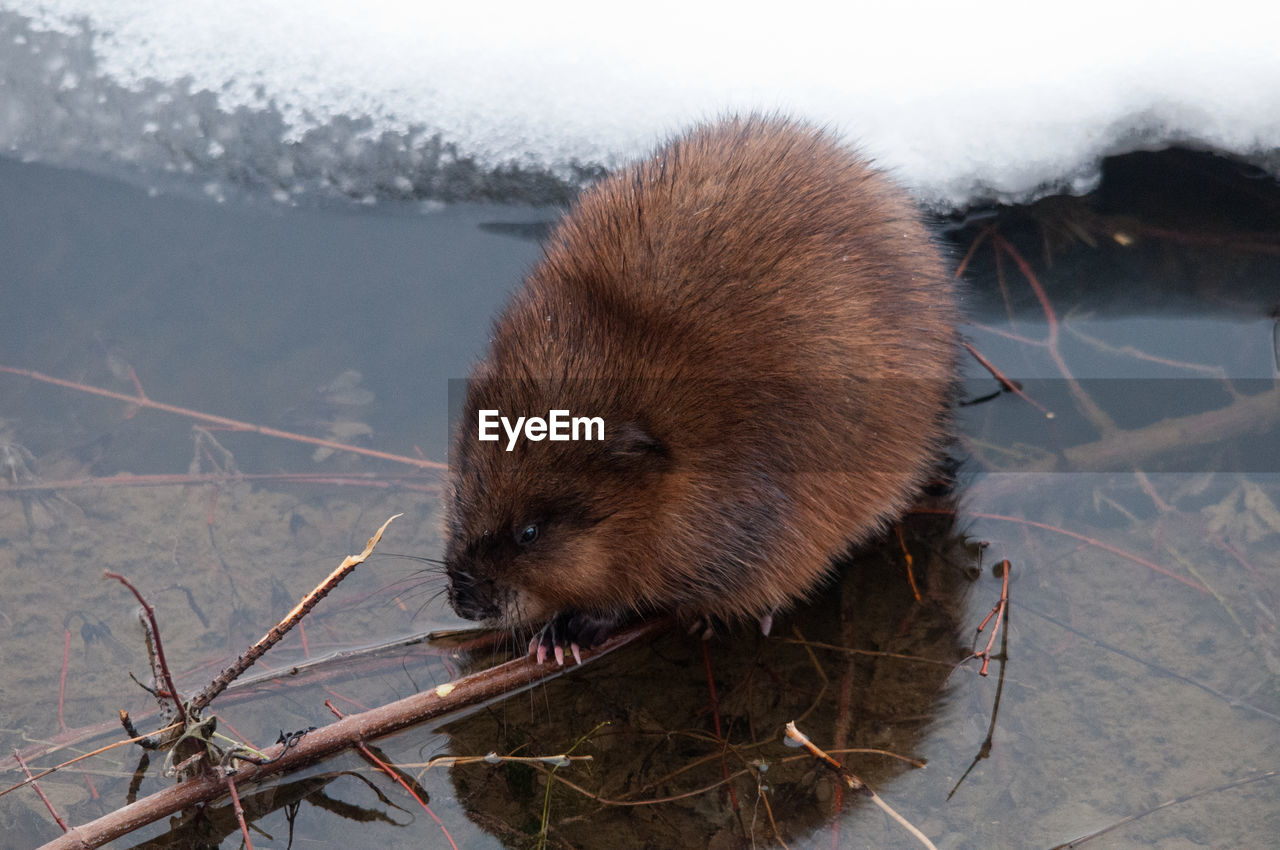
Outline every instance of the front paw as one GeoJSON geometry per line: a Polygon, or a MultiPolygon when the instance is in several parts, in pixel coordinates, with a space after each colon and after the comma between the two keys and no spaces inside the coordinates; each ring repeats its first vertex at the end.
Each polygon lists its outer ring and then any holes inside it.
{"type": "Polygon", "coordinates": [[[542,664],[550,652],[558,665],[563,666],[566,650],[581,664],[581,650],[595,646],[607,639],[624,618],[614,615],[602,615],[576,611],[566,611],[557,615],[534,634],[529,646],[529,654],[536,656],[537,663],[542,664]]]}

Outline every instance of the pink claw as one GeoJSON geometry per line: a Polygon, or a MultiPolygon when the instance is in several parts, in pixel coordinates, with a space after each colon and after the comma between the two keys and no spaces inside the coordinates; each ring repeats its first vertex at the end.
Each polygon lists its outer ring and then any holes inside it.
{"type": "Polygon", "coordinates": [[[579,645],[575,643],[571,643],[570,648],[573,656],[578,665],[582,664],[580,653],[580,649],[579,645]]]}
{"type": "Polygon", "coordinates": [[[767,637],[770,633],[772,627],[773,621],[772,613],[768,613],[760,618],[760,627],[762,635],[767,637]]]}
{"type": "Polygon", "coordinates": [[[562,667],[564,664],[564,648],[558,644],[554,648],[554,653],[557,665],[562,667]]]}
{"type": "Polygon", "coordinates": [[[547,650],[545,645],[539,642],[536,650],[537,662],[540,666],[547,659],[547,650]]]}

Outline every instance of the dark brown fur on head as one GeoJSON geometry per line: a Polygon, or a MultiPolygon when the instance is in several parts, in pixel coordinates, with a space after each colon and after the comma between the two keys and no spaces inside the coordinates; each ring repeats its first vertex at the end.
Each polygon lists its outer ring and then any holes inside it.
{"type": "MultiPolygon", "coordinates": [[[[497,320],[489,353],[472,375],[453,451],[446,556],[451,602],[460,615],[512,626],[540,626],[552,619],[606,622],[657,611],[727,620],[764,616],[810,591],[836,557],[902,513],[937,455],[954,363],[955,299],[949,277],[914,207],[898,188],[825,133],[787,120],[754,117],[703,126],[587,190],[551,236],[545,257],[497,320]],[[483,408],[508,416],[547,416],[553,408],[605,419],[604,441],[550,442],[479,442],[476,417],[483,408]]],[[[579,624],[564,642],[597,636],[579,624]]]]}

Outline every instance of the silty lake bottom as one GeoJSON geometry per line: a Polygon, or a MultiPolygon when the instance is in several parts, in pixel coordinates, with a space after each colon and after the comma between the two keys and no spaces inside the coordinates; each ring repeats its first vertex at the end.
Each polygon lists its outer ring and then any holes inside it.
{"type": "MultiPolygon", "coordinates": [[[[956,485],[933,490],[893,533],[853,555],[815,599],[778,619],[768,640],[742,628],[704,642],[676,630],[514,695],[375,742],[431,809],[352,753],[240,792],[256,846],[663,847],[919,847],[919,840],[805,752],[781,743],[788,720],[840,760],[939,848],[1051,847],[1112,827],[1079,847],[1270,847],[1280,832],[1280,399],[1280,194],[1274,181],[1205,154],[1174,151],[1111,160],[1099,191],[940,224],[968,282],[966,340],[1023,390],[1007,393],[967,354],[964,400],[958,411],[956,485]],[[973,633],[1001,597],[1000,562],[1008,562],[1009,617],[984,678],[973,633]],[[436,756],[481,757],[591,756],[589,761],[426,764],[436,756]]],[[[439,476],[413,466],[215,426],[180,415],[6,373],[0,374],[0,731],[6,788],[23,778],[10,752],[40,770],[125,737],[115,718],[127,708],[145,732],[160,725],[154,700],[129,678],[151,679],[136,601],[103,571],[124,573],[152,602],[180,691],[194,693],[392,515],[401,513],[374,554],[251,672],[280,675],[215,701],[221,731],[264,747],[285,732],[330,723],[326,699],[348,714],[431,687],[504,658],[436,641],[369,654],[290,677],[293,664],[406,636],[464,626],[444,604],[441,574],[420,559],[441,553],[439,476]]],[[[0,160],[0,247],[5,263],[0,364],[245,422],[408,456],[446,459],[448,386],[482,352],[492,314],[534,261],[554,210],[492,205],[291,208],[160,195],[83,173],[0,160]]],[[[169,785],[158,753],[139,774],[140,749],[122,746],[45,777],[39,786],[65,820],[80,824],[169,785]]],[[[227,799],[139,829],[113,846],[241,846],[239,829],[227,799]]],[[[35,846],[61,832],[29,786],[0,797],[4,846],[35,846]]]]}

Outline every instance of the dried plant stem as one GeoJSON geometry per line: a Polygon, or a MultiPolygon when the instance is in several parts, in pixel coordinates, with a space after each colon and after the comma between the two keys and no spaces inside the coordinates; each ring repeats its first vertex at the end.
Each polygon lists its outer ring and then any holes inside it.
{"type": "Polygon", "coordinates": [[[892,808],[860,779],[839,762],[812,742],[805,734],[800,731],[792,720],[786,726],[786,737],[806,749],[833,769],[850,789],[866,796],[887,814],[902,826],[925,847],[931,850],[937,850],[936,846],[918,829],[892,808]]]}
{"type": "Polygon", "coordinates": [[[758,791],[760,800],[763,806],[775,839],[784,850],[790,850],[789,845],[784,841],[773,813],[772,807],[769,802],[768,793],[761,786],[758,791]]]}
{"type": "MultiPolygon", "coordinates": [[[[74,764],[97,756],[114,749],[143,741],[152,735],[140,735],[129,739],[118,741],[79,755],[50,768],[45,769],[27,779],[22,782],[0,790],[0,797],[5,795],[44,777],[74,764]]],[[[151,734],[158,736],[162,736],[178,729],[181,725],[174,723],[151,734]]],[[[14,757],[17,764],[22,765],[23,761],[21,755],[15,752],[14,757]]],[[[118,724],[108,724],[114,726],[118,724]]]]}
{"type": "Polygon", "coordinates": [[[987,643],[983,650],[979,651],[975,650],[972,657],[982,658],[982,664],[978,672],[982,676],[987,676],[991,657],[991,651],[996,639],[1000,632],[1002,623],[1007,625],[1008,619],[1009,589],[1009,576],[1012,569],[1010,562],[1006,559],[999,562],[998,566],[1001,570],[1002,584],[1002,589],[1000,597],[996,604],[976,629],[975,642],[987,625],[996,620],[987,643]]]}
{"type": "MultiPolygon", "coordinates": [[[[286,616],[212,681],[190,703],[191,713],[197,713],[207,706],[233,681],[287,634],[304,616],[357,566],[367,559],[391,522],[403,514],[397,514],[387,519],[367,542],[365,549],[359,555],[349,555],[323,582],[304,597],[286,616]]],[[[157,634],[157,649],[159,643],[157,634]]]]}
{"type": "Polygon", "coordinates": [[[708,646],[709,641],[704,640],[700,642],[709,692],[709,706],[714,724],[715,739],[721,750],[720,758],[723,777],[727,786],[733,810],[737,814],[740,810],[740,804],[735,790],[732,784],[728,783],[729,771],[726,758],[728,743],[722,732],[718,697],[716,691],[714,678],[708,646]]]}
{"type": "Polygon", "coordinates": [[[249,830],[244,815],[243,809],[233,776],[226,776],[225,781],[227,789],[232,801],[234,810],[245,844],[246,850],[253,850],[253,846],[249,830]]]}
{"type": "MultiPolygon", "coordinates": [[[[219,696],[222,705],[259,697],[266,686],[283,684],[294,685],[304,678],[299,674],[308,673],[315,677],[312,681],[323,681],[329,677],[349,675],[347,671],[351,665],[388,650],[426,644],[444,636],[448,632],[432,632],[387,640],[380,643],[349,650],[339,650],[279,669],[255,674],[243,674],[219,696]]],[[[59,752],[82,745],[103,735],[117,732],[121,724],[117,721],[105,721],[74,729],[42,745],[37,743],[22,750],[24,760],[47,759],[59,752]]],[[[461,650],[476,652],[494,647],[503,641],[502,632],[475,632],[475,637],[456,647],[461,650]]],[[[130,734],[130,738],[96,750],[91,755],[154,736],[160,738],[178,728],[176,724],[147,735],[130,734]]],[[[159,716],[159,709],[151,709],[132,716],[133,722],[141,724],[159,716]]],[[[369,664],[401,666],[401,660],[380,660],[376,658],[369,664]]],[[[88,756],[81,756],[59,765],[59,769],[88,756]]],[[[370,673],[374,668],[362,663],[361,672],[370,673]]],[[[0,789],[0,797],[9,792],[12,788],[0,789]]],[[[426,647],[425,652],[439,651],[426,647]]],[[[6,761],[0,757],[0,766],[6,761]]]]}
{"type": "MultiPolygon", "coordinates": [[[[350,716],[307,734],[286,751],[282,744],[269,748],[263,753],[269,759],[279,758],[262,765],[246,764],[232,775],[238,785],[259,781],[314,762],[364,741],[396,732],[416,723],[486,701],[560,675],[572,668],[537,663],[529,657],[503,664],[371,710],[350,716]]],[[[195,777],[116,810],[88,824],[71,828],[65,835],[45,845],[46,850],[67,850],[97,847],[197,803],[207,802],[226,795],[225,775],[215,773],[195,777]]],[[[584,663],[671,627],[666,620],[651,620],[624,631],[597,648],[582,653],[584,663]]]]}
{"type": "Polygon", "coordinates": [[[59,814],[40,786],[37,777],[34,777],[16,749],[13,754],[15,759],[21,767],[29,783],[39,798],[44,804],[58,825],[66,833],[69,828],[67,824],[59,814]]]}
{"type": "MultiPolygon", "coordinates": [[[[1180,575],[1151,561],[1094,538],[1056,526],[1020,517],[979,512],[972,512],[971,517],[1016,523],[1053,532],[1076,539],[1086,544],[1106,551],[1166,576],[1203,593],[1208,593],[1208,589],[1203,584],[1180,575]]],[[[923,512],[930,512],[926,509],[919,509],[923,512]]]]}
{"type": "MultiPolygon", "coordinates": [[[[362,742],[357,742],[356,747],[363,757],[375,767],[388,776],[405,790],[431,818],[440,828],[449,844],[453,850],[458,850],[457,846],[445,825],[428,804],[406,780],[402,773],[379,757],[362,742]]],[[[334,715],[340,719],[346,716],[334,706],[330,700],[326,700],[325,705],[334,715]]]]}
{"type": "Polygon", "coordinates": [[[998,252],[1003,252],[1012,259],[1032,289],[1040,304],[1048,326],[1046,344],[1049,355],[1062,375],[1081,412],[1104,437],[1114,433],[1117,429],[1113,419],[1094,402],[1074,377],[1059,349],[1058,343],[1060,324],[1053,306],[1046,292],[1026,260],[1016,248],[997,232],[992,231],[993,245],[998,252]]]}
{"type": "MultiPolygon", "coordinates": [[[[1185,450],[1220,443],[1226,440],[1251,434],[1265,434],[1280,423],[1280,389],[1272,389],[1252,396],[1238,396],[1230,403],[1218,409],[1179,417],[1171,417],[1134,430],[1115,430],[1097,441],[1068,448],[1063,452],[1070,468],[1091,471],[1136,469],[1145,462],[1173,449],[1185,450]]],[[[1047,469],[1059,468],[1057,460],[1050,460],[1047,469]]]]}
{"type": "Polygon", "coordinates": [[[58,700],[58,720],[60,731],[66,734],[69,730],[64,719],[64,710],[67,676],[69,664],[71,633],[68,628],[64,628],[64,645],[63,658],[60,676],[58,700]]]}
{"type": "Polygon", "coordinates": [[[167,691],[166,697],[174,703],[177,718],[184,719],[188,716],[179,692],[176,687],[164,654],[159,628],[155,618],[154,609],[128,580],[119,574],[108,571],[104,573],[104,578],[113,579],[124,585],[135,597],[142,607],[148,628],[149,638],[154,650],[156,664],[155,665],[167,691]]]}
{"type": "Polygon", "coordinates": [[[1280,770],[1270,770],[1263,773],[1226,783],[1210,788],[1195,792],[1161,803],[1143,811],[1125,817],[1111,824],[1065,843],[1054,846],[1051,850],[1070,850],[1081,846],[1085,843],[1148,815],[1166,808],[1184,803],[1197,798],[1249,784],[1274,778],[1280,775],[1280,770]]]}
{"type": "Polygon", "coordinates": [[[1018,383],[1009,378],[974,347],[966,341],[961,344],[979,364],[988,371],[1001,386],[1004,391],[1013,393],[1038,410],[1047,418],[1054,418],[1055,414],[1025,394],[1018,383]]]}
{"type": "Polygon", "coordinates": [[[440,493],[440,486],[435,483],[421,483],[415,479],[393,476],[377,476],[373,473],[263,473],[223,473],[134,475],[129,473],[119,473],[109,476],[87,477],[63,480],[28,482],[0,488],[0,495],[12,495],[53,492],[65,490],[181,486],[203,484],[224,484],[240,482],[270,481],[338,486],[350,486],[377,489],[393,489],[429,493],[440,493]]]}
{"type": "Polygon", "coordinates": [[[129,404],[182,416],[208,424],[226,428],[233,431],[244,431],[387,460],[427,469],[445,470],[447,465],[439,462],[393,454],[258,425],[151,400],[143,395],[131,395],[47,375],[32,370],[0,365],[0,372],[22,376],[34,380],[122,401],[129,404]]]}
{"type": "Polygon", "coordinates": [[[757,773],[756,769],[748,766],[705,786],[685,792],[658,798],[649,798],[641,800],[619,800],[604,798],[573,782],[557,774],[547,773],[549,778],[565,786],[602,805],[612,807],[637,807],[663,804],[691,798],[710,792],[729,784],[737,778],[757,773]]]}

